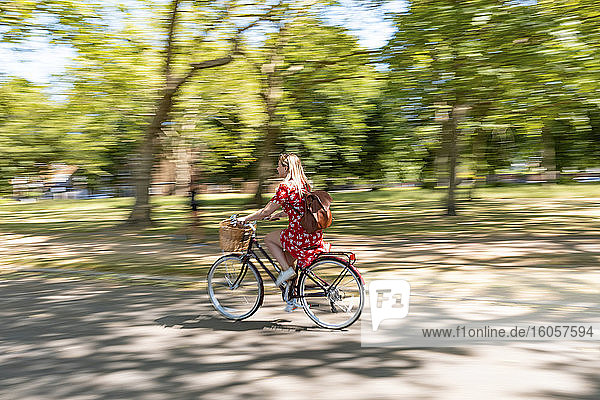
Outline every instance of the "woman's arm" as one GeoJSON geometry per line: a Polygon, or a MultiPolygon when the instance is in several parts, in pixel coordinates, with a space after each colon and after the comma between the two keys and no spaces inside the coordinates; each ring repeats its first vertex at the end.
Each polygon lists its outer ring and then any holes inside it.
{"type": "Polygon", "coordinates": [[[280,212],[273,214],[270,217],[266,218],[270,221],[278,220],[279,219],[285,216],[287,216],[287,213],[284,211],[280,211],[280,212]]]}
{"type": "Polygon", "coordinates": [[[263,208],[245,217],[238,218],[239,221],[249,221],[260,220],[265,218],[269,216],[281,206],[278,203],[271,201],[263,208]]]}

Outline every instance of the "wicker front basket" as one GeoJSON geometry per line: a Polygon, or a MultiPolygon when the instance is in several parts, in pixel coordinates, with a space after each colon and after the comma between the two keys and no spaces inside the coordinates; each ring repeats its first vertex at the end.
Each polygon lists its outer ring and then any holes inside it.
{"type": "Polygon", "coordinates": [[[228,252],[242,252],[247,250],[252,234],[252,228],[247,226],[243,227],[232,225],[229,219],[221,221],[220,226],[220,246],[223,251],[228,252]]]}

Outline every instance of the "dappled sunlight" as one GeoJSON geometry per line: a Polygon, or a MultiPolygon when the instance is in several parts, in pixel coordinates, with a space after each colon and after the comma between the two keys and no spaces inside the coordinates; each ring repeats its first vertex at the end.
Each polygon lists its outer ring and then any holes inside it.
{"type": "MultiPolygon", "coordinates": [[[[362,339],[386,324],[393,338],[415,328],[438,328],[479,323],[509,325],[565,323],[600,325],[600,26],[597,1],[510,0],[506,1],[240,1],[128,0],[122,1],[11,0],[0,3],[0,295],[0,399],[328,399],[600,399],[600,348],[597,341],[556,340],[551,345],[513,341],[498,346],[484,345],[397,342],[368,347],[362,339]],[[252,253],[234,257],[244,262],[239,275],[226,265],[221,280],[207,276],[208,267],[221,257],[219,223],[233,215],[247,216],[268,203],[282,179],[299,190],[327,190],[332,196],[333,225],[323,233],[337,258],[343,250],[371,288],[373,317],[336,332],[318,328],[301,312],[283,313],[281,290],[265,277],[264,304],[246,321],[223,320],[209,305],[206,287],[221,289],[220,315],[226,315],[233,291],[241,288],[240,303],[249,304],[244,281],[253,276],[262,302],[262,280],[245,267],[252,253]],[[389,285],[411,289],[410,308],[401,294],[377,290],[375,280],[402,279],[389,285]],[[377,321],[389,304],[391,315],[404,317],[377,321]]],[[[323,286],[328,298],[300,289],[306,313],[325,311],[340,315],[333,302],[343,301],[345,311],[363,310],[362,295],[336,284],[350,276],[332,280],[312,276],[310,287],[323,286]]],[[[256,223],[259,242],[289,225],[285,220],[256,223]]],[[[273,251],[283,263],[289,254],[273,251]]]]}
{"type": "Polygon", "coordinates": [[[491,269],[483,267],[457,267],[453,269],[439,267],[426,270],[418,269],[400,270],[395,272],[391,269],[365,274],[368,280],[379,279],[405,279],[411,283],[411,296],[451,301],[454,305],[448,307],[455,309],[456,302],[460,302],[460,307],[476,307],[478,303],[482,310],[497,307],[507,307],[522,311],[530,307],[571,308],[568,313],[581,314],[586,308],[591,307],[590,312],[594,313],[594,308],[600,307],[600,287],[594,283],[600,279],[600,273],[596,271],[526,268],[491,269]]]}
{"type": "MultiPolygon", "coordinates": [[[[334,397],[344,392],[351,396],[363,385],[373,383],[373,396],[388,396],[390,386],[406,373],[422,367],[421,355],[386,349],[364,349],[360,347],[357,330],[338,332],[312,329],[304,315],[282,315],[273,309],[271,299],[260,314],[248,321],[235,323],[216,318],[200,293],[182,293],[154,287],[150,291],[141,286],[124,287],[109,283],[88,284],[65,281],[38,285],[28,279],[0,283],[5,290],[10,285],[22,295],[11,298],[1,312],[5,327],[3,340],[0,344],[0,359],[6,370],[5,379],[17,390],[27,390],[30,395],[51,396],[64,398],[93,393],[106,397],[137,398],[151,397],[159,386],[163,392],[175,395],[182,391],[199,398],[215,395],[250,398],[258,392],[261,398],[291,393],[288,386],[273,385],[272,379],[263,382],[256,379],[278,377],[277,382],[286,381],[297,387],[292,393],[311,392],[318,386],[320,394],[334,397]],[[80,298],[78,302],[72,302],[71,297],[95,291],[94,296],[80,298]],[[10,308],[27,297],[40,300],[27,302],[18,308],[10,308]],[[25,324],[22,319],[28,315],[39,315],[25,324]],[[277,314],[293,320],[277,322],[277,314]],[[308,377],[312,379],[310,387],[301,386],[308,377]],[[346,387],[342,390],[337,386],[343,383],[346,387]],[[61,299],[62,292],[70,297],[61,299]],[[333,378],[337,385],[330,385],[333,378]],[[51,382],[42,378],[51,377],[51,382]]],[[[421,383],[416,382],[403,388],[403,393],[415,393],[422,389],[421,383]]]]}
{"type": "MultiPolygon", "coordinates": [[[[221,319],[210,306],[204,291],[144,285],[125,285],[116,281],[87,281],[59,278],[39,278],[24,274],[16,278],[0,281],[5,302],[0,314],[4,326],[0,346],[0,360],[5,370],[4,381],[13,386],[16,397],[25,391],[32,397],[70,398],[93,393],[101,397],[150,398],[157,390],[174,395],[182,393],[197,398],[255,398],[310,396],[318,386],[320,395],[336,399],[341,394],[353,400],[368,385],[370,398],[393,398],[397,395],[419,398],[418,393],[461,393],[447,381],[449,370],[465,372],[472,364],[492,366],[503,374],[516,370],[532,379],[517,386],[521,392],[561,391],[578,382],[576,393],[590,392],[587,376],[597,365],[597,350],[587,355],[566,347],[552,360],[547,349],[532,359],[529,355],[544,349],[544,343],[517,343],[498,346],[414,349],[382,348],[363,348],[360,344],[360,322],[347,330],[336,332],[314,327],[304,313],[283,313],[280,295],[268,294],[262,309],[248,321],[236,322],[221,319]],[[553,362],[564,362],[569,376],[548,383],[555,373],[553,362]]],[[[534,322],[545,316],[555,317],[576,313],[585,318],[580,309],[562,309],[541,304],[544,299],[537,298],[529,302],[523,297],[540,282],[572,281],[571,287],[551,291],[560,295],[555,302],[578,292],[589,278],[599,279],[597,272],[530,269],[525,271],[515,268],[490,270],[480,267],[466,267],[459,269],[430,268],[404,270],[397,276],[410,281],[412,286],[411,315],[424,328],[486,321],[514,325],[516,321],[534,322]],[[521,299],[524,303],[509,303],[521,299]]],[[[368,274],[370,279],[386,276],[394,270],[368,274]]],[[[597,294],[589,299],[597,306],[597,294]]],[[[552,343],[554,351],[561,342],[552,343]]]]}
{"type": "Polygon", "coordinates": [[[518,305],[510,304],[490,304],[480,301],[462,301],[459,303],[454,302],[446,305],[448,316],[456,318],[462,321],[475,321],[479,322],[488,321],[492,321],[496,322],[505,318],[510,320],[516,323],[519,320],[515,317],[524,316],[529,317],[534,310],[533,306],[518,305]]]}
{"type": "Polygon", "coordinates": [[[594,238],[560,237],[555,236],[504,240],[487,237],[477,238],[448,238],[443,240],[415,238],[379,241],[375,238],[362,237],[354,239],[334,235],[330,239],[335,249],[352,249],[357,255],[358,265],[368,269],[374,268],[384,270],[400,266],[404,268],[430,266],[447,267],[473,265],[483,265],[503,267],[516,266],[563,266],[567,268],[594,266],[600,256],[600,251],[594,238]],[[590,246],[583,250],[575,245],[580,246],[588,242],[590,246]]]}
{"type": "Polygon", "coordinates": [[[26,244],[42,243],[48,240],[51,237],[45,236],[29,236],[10,234],[3,234],[5,237],[3,241],[4,245],[12,246],[16,246],[26,244]]]}
{"type": "MultiPolygon", "coordinates": [[[[202,247],[191,246],[183,241],[168,242],[143,239],[129,238],[125,240],[111,235],[96,235],[91,239],[76,239],[55,235],[42,237],[30,236],[18,243],[10,239],[5,239],[0,247],[3,251],[0,258],[4,266],[14,265],[19,268],[36,267],[69,268],[130,273],[200,275],[200,271],[209,266],[218,251],[214,245],[209,247],[212,251],[202,247]]],[[[6,235],[0,233],[0,238],[6,235]]]]}
{"type": "MultiPolygon", "coordinates": [[[[528,266],[569,268],[595,266],[600,260],[600,230],[593,215],[598,214],[597,199],[580,196],[587,188],[575,186],[568,198],[553,198],[550,190],[547,198],[519,198],[519,193],[531,194],[525,188],[513,189],[514,198],[493,197],[494,192],[487,189],[480,191],[488,197],[459,204],[459,215],[455,217],[444,216],[436,192],[415,189],[352,193],[334,193],[333,215],[334,223],[325,233],[326,240],[331,241],[335,250],[355,251],[358,260],[357,264],[362,271],[371,271],[431,267],[453,268],[457,266],[480,265],[500,267],[528,266]]],[[[3,230],[0,259],[4,266],[25,267],[66,268],[139,274],[190,275],[203,278],[207,267],[220,255],[217,237],[218,222],[235,212],[245,212],[244,195],[227,196],[209,195],[202,202],[202,238],[195,238],[189,223],[184,197],[156,197],[156,224],[150,228],[138,231],[117,225],[115,218],[126,216],[130,199],[93,200],[3,205],[0,209],[0,226],[3,230]]],[[[259,223],[258,235],[262,238],[268,231],[284,228],[286,221],[259,223]]]]}

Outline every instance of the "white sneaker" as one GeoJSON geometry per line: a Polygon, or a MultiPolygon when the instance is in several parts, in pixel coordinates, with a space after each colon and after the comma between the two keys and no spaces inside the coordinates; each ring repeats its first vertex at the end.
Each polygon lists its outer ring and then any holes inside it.
{"type": "Polygon", "coordinates": [[[275,282],[276,287],[277,286],[281,286],[282,283],[286,281],[295,277],[296,273],[293,268],[290,267],[280,273],[275,282]]]}
{"type": "Polygon", "coordinates": [[[286,281],[283,285],[284,289],[283,294],[283,300],[286,302],[288,302],[290,297],[290,291],[292,283],[290,281],[286,281]]]}
{"type": "Polygon", "coordinates": [[[303,308],[303,306],[294,299],[290,301],[287,301],[287,303],[284,309],[284,311],[288,312],[292,312],[300,308],[303,308]]]}

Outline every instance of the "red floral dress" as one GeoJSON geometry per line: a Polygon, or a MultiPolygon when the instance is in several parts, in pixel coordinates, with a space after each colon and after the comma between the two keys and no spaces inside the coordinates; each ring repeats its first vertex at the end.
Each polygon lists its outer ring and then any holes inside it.
{"type": "Polygon", "coordinates": [[[323,236],[322,229],[311,234],[307,233],[301,225],[300,221],[303,214],[303,205],[301,195],[296,187],[283,181],[278,187],[276,194],[271,201],[277,202],[281,206],[288,216],[289,222],[288,228],[281,232],[280,239],[284,249],[297,259],[297,264],[299,268],[303,268],[309,265],[319,254],[330,250],[330,244],[323,241],[323,236]]]}

